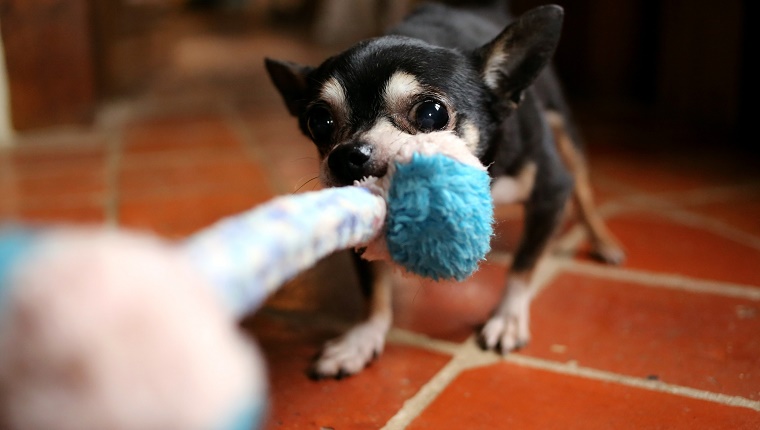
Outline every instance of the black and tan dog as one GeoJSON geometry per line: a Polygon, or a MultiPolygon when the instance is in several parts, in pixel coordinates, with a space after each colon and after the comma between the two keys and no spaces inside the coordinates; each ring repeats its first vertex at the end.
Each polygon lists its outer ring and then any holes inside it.
{"type": "MultiPolygon", "coordinates": [[[[387,146],[404,135],[445,131],[456,133],[471,152],[478,156],[492,176],[495,202],[523,202],[525,206],[524,232],[513,259],[502,300],[479,334],[483,347],[507,352],[522,347],[529,339],[529,307],[532,296],[531,279],[536,266],[560,222],[569,199],[573,196],[590,236],[596,256],[609,263],[621,263],[624,254],[593,208],[587,169],[577,135],[557,81],[548,64],[559,41],[564,11],[558,6],[544,6],[529,11],[510,24],[506,2],[494,2],[487,6],[465,9],[433,4],[421,6],[388,35],[364,41],[315,68],[267,59],[266,66],[290,113],[298,118],[301,130],[314,141],[321,159],[320,178],[326,186],[346,186],[366,176],[383,176],[389,163],[387,146]]],[[[379,266],[357,260],[363,284],[371,293],[369,318],[341,337],[328,343],[313,367],[316,376],[337,377],[358,372],[381,351],[392,319],[389,277],[379,266]]]]}

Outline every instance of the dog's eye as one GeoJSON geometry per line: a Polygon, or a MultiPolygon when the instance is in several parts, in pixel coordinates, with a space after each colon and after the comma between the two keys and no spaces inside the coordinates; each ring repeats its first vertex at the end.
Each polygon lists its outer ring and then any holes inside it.
{"type": "Polygon", "coordinates": [[[424,133],[444,129],[448,124],[449,120],[449,116],[445,106],[440,102],[436,100],[425,100],[417,105],[414,111],[414,121],[417,129],[424,133]]]}
{"type": "Polygon", "coordinates": [[[335,124],[330,112],[324,107],[318,106],[311,109],[307,121],[307,127],[312,138],[317,144],[325,143],[331,139],[335,124]]]}

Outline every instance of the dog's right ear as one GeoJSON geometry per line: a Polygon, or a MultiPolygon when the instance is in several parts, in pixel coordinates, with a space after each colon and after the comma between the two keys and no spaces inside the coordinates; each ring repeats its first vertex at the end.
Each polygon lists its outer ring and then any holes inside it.
{"type": "Polygon", "coordinates": [[[564,13],[561,7],[554,5],[536,7],[522,15],[493,40],[475,52],[475,58],[484,82],[493,91],[516,105],[520,102],[523,93],[534,81],[549,62],[559,41],[564,13]]]}
{"type": "Polygon", "coordinates": [[[307,86],[307,76],[313,69],[312,67],[300,65],[295,63],[265,58],[265,65],[271,80],[282,96],[290,114],[294,116],[299,116],[305,107],[307,86]]]}

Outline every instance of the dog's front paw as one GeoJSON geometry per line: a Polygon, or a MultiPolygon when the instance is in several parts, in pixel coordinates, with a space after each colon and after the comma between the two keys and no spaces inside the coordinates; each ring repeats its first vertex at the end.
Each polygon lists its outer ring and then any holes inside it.
{"type": "Polygon", "coordinates": [[[504,354],[524,347],[530,340],[529,322],[530,304],[532,297],[530,289],[530,283],[525,275],[511,275],[508,282],[507,293],[502,302],[493,315],[487,322],[481,331],[479,340],[483,348],[489,350],[496,350],[504,354]]]}
{"type": "Polygon", "coordinates": [[[523,315],[507,314],[503,315],[499,314],[492,317],[485,325],[481,331],[480,336],[480,343],[483,348],[489,350],[495,350],[505,354],[523,347],[527,345],[530,339],[527,313],[523,315]]]}
{"type": "Polygon", "coordinates": [[[317,379],[326,378],[335,378],[339,379],[359,372],[383,351],[386,334],[390,326],[390,322],[383,319],[368,320],[355,326],[342,336],[327,342],[324,347],[322,352],[313,365],[310,371],[311,376],[317,379]]]}

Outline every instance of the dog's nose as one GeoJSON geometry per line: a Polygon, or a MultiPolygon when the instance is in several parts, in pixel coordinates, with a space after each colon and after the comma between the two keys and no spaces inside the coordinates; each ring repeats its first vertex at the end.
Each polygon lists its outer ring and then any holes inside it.
{"type": "Polygon", "coordinates": [[[372,158],[373,147],[367,143],[361,142],[356,142],[339,146],[332,151],[328,159],[328,165],[332,174],[338,181],[342,185],[348,185],[352,184],[356,181],[368,176],[377,176],[379,172],[376,171],[372,158]]]}

